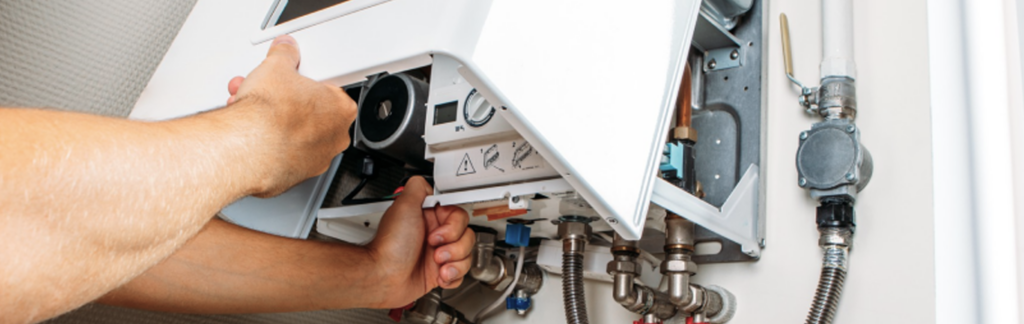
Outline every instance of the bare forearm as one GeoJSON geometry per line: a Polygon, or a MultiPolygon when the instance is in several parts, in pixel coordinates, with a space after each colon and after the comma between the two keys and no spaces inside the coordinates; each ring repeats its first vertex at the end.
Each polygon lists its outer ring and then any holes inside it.
{"type": "Polygon", "coordinates": [[[102,296],[163,260],[203,227],[212,215],[229,203],[248,194],[263,197],[277,195],[298,182],[328,170],[331,159],[349,145],[347,128],[355,118],[356,104],[337,86],[318,83],[297,73],[300,57],[294,38],[279,35],[271,45],[266,59],[245,78],[238,77],[229,82],[230,107],[178,120],[150,123],[50,111],[0,108],[0,315],[0,323],[33,322],[52,317],[102,296]]]}
{"type": "Polygon", "coordinates": [[[41,320],[84,304],[135,276],[169,255],[195,233],[223,206],[258,189],[259,166],[250,163],[259,135],[234,124],[224,110],[168,122],[148,123],[53,111],[0,108],[0,193],[0,274],[0,314],[23,314],[24,318],[3,317],[12,322],[41,320]]]}
{"type": "Polygon", "coordinates": [[[363,247],[282,238],[241,228],[215,219],[175,254],[130,282],[100,299],[101,303],[152,310],[188,313],[252,313],[297,311],[362,307],[374,307],[380,279],[376,278],[375,264],[363,247]]]}

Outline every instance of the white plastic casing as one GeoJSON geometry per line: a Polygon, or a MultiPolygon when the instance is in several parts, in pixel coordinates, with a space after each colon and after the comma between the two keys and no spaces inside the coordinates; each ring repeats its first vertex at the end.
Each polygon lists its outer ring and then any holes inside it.
{"type": "Polygon", "coordinates": [[[433,57],[431,69],[430,93],[428,98],[424,139],[428,146],[426,157],[434,162],[434,177],[436,190],[441,192],[461,190],[547,178],[559,177],[557,171],[528,143],[518,133],[495,108],[482,123],[470,123],[466,118],[471,96],[479,93],[458,72],[462,65],[446,55],[438,54],[433,57]],[[454,121],[440,122],[436,117],[439,106],[454,104],[457,110],[454,121]]]}
{"type": "Polygon", "coordinates": [[[556,0],[353,0],[265,30],[261,29],[274,0],[199,1],[137,104],[130,118],[151,120],[168,119],[222,106],[227,98],[225,83],[233,77],[247,74],[263,60],[273,37],[287,32],[297,39],[303,58],[298,72],[313,79],[341,86],[365,80],[365,76],[386,71],[399,71],[431,64],[431,56],[444,55],[459,63],[458,74],[498,108],[498,112],[618,233],[629,239],[637,239],[642,231],[659,162],[700,4],[699,0],[670,0],[600,3],[556,0]]]}
{"type": "Polygon", "coordinates": [[[475,144],[482,144],[489,141],[504,140],[519,137],[518,133],[504,118],[501,114],[495,113],[486,124],[478,126],[472,126],[466,122],[464,112],[467,96],[476,89],[457,71],[464,66],[448,55],[438,54],[433,56],[431,68],[430,93],[428,97],[425,132],[424,139],[428,146],[426,157],[429,159],[434,157],[432,152],[454,149],[475,144]],[[457,106],[456,120],[452,122],[439,124],[434,123],[436,110],[436,106],[445,104],[455,102],[457,106]]]}

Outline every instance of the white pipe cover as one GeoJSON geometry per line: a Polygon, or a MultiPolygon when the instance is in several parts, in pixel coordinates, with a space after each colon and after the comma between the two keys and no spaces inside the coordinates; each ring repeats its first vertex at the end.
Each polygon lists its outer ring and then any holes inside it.
{"type": "Polygon", "coordinates": [[[820,66],[820,77],[823,79],[827,77],[848,77],[856,80],[856,66],[853,59],[853,12],[851,0],[822,0],[822,60],[820,66]]]}

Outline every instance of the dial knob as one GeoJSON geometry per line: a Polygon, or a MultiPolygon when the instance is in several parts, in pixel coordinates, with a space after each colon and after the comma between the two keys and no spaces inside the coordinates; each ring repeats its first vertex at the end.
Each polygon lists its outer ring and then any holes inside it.
{"type": "Polygon", "coordinates": [[[474,127],[479,127],[485,125],[494,116],[496,109],[475,89],[473,89],[466,98],[464,105],[464,118],[467,124],[474,127]]]}

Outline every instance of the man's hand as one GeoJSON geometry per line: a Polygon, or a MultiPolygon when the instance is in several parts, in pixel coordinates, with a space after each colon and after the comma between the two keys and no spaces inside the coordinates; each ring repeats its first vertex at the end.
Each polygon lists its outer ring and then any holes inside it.
{"type": "Polygon", "coordinates": [[[236,110],[247,119],[256,121],[266,131],[267,139],[263,144],[268,146],[271,156],[267,156],[264,175],[265,185],[254,195],[264,197],[277,195],[299,182],[322,173],[328,169],[332,157],[342,152],[350,143],[348,129],[356,118],[357,105],[340,87],[316,82],[297,73],[301,55],[296,42],[291,36],[283,35],[275,39],[264,61],[245,78],[236,76],[228,83],[229,97],[227,110],[236,110]],[[244,103],[243,107],[235,107],[234,103],[244,103]]]}
{"type": "Polygon", "coordinates": [[[424,197],[432,190],[421,177],[409,179],[403,192],[382,219],[375,240],[367,246],[290,239],[253,231],[215,220],[172,256],[129,283],[106,295],[100,302],[122,306],[169,312],[192,313],[255,313],[304,311],[320,309],[363,308],[394,308],[407,305],[437,286],[452,288],[460,284],[470,265],[470,252],[474,245],[475,234],[466,228],[468,216],[460,207],[421,208],[424,197]]]}
{"type": "Polygon", "coordinates": [[[475,233],[467,228],[468,216],[464,210],[455,206],[443,206],[427,209],[421,209],[424,198],[433,193],[430,185],[421,177],[413,177],[407,183],[402,193],[382,218],[376,237],[368,246],[370,257],[376,261],[380,284],[376,300],[380,301],[374,308],[393,308],[405,306],[436,287],[453,288],[460,285],[471,264],[470,254],[475,242],[475,233]]]}
{"type": "Polygon", "coordinates": [[[332,158],[349,145],[348,129],[357,114],[355,104],[339,88],[314,82],[297,74],[299,51],[290,37],[279,37],[272,46],[265,61],[244,80],[232,81],[233,103],[229,107],[178,119],[158,122],[143,122],[48,110],[0,108],[0,207],[0,323],[36,322],[76,308],[131,280],[170,255],[208,223],[209,219],[226,205],[246,195],[271,196],[327,169],[332,158]]]}

